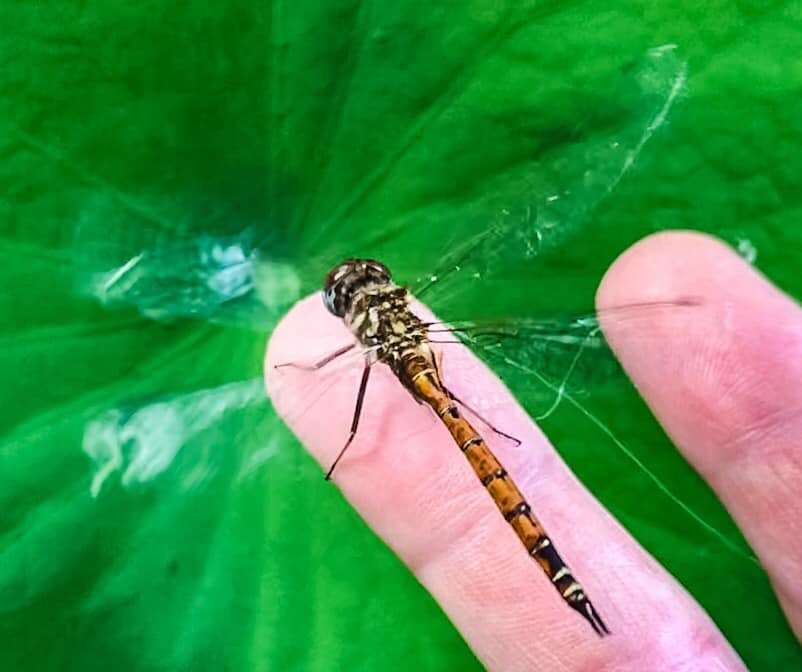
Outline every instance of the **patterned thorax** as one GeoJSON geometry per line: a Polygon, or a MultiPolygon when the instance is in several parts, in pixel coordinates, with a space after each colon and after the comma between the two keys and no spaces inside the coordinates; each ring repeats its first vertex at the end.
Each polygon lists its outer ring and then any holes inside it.
{"type": "Polygon", "coordinates": [[[327,276],[324,291],[324,302],[329,311],[341,318],[359,341],[368,348],[373,348],[378,359],[396,366],[404,353],[419,346],[426,339],[426,331],[420,319],[411,312],[409,306],[409,295],[406,289],[395,284],[388,269],[382,263],[372,260],[350,259],[335,267],[327,276]]]}

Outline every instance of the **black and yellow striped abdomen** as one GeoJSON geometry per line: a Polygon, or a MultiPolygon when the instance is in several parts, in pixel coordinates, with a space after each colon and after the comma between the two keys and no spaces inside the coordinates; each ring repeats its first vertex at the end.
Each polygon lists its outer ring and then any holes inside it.
{"type": "Polygon", "coordinates": [[[462,414],[452,398],[445,391],[430,356],[420,351],[404,359],[404,364],[406,383],[416,397],[430,406],[441,419],[504,517],[514,530],[529,554],[535,560],[566,602],[586,619],[600,636],[610,633],[591,604],[584,590],[560,556],[541,524],[532,512],[530,506],[512,479],[476,430],[462,414]]]}

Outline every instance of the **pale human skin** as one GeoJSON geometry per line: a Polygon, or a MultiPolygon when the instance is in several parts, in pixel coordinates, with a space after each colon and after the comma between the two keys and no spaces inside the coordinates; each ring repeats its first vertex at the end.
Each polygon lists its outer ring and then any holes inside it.
{"type": "MultiPolygon", "coordinates": [[[[358,436],[332,478],[345,496],[434,596],[487,669],[502,671],[745,671],[743,663],[695,600],[614,520],[570,472],[544,436],[499,380],[462,346],[449,346],[444,362],[444,377],[455,393],[481,385],[493,402],[487,419],[530,446],[526,452],[495,441],[492,446],[554,538],[614,635],[601,640],[563,603],[523,549],[443,427],[431,421],[430,411],[414,401],[384,365],[374,366],[358,436]]],[[[736,520],[767,572],[795,634],[802,637],[802,380],[802,309],[722,243],[695,232],[665,232],[645,238],[620,256],[602,279],[596,298],[597,308],[689,296],[723,308],[722,320],[685,320],[681,330],[667,317],[603,324],[606,336],[637,388],[683,455],[709,483],[736,520]]],[[[278,411],[325,470],[341,447],[351,418],[362,362],[353,356],[310,412],[298,412],[309,407],[310,374],[285,375],[272,367],[287,361],[311,362],[349,342],[350,332],[326,310],[318,294],[297,303],[271,336],[265,366],[268,391],[278,411]]]]}

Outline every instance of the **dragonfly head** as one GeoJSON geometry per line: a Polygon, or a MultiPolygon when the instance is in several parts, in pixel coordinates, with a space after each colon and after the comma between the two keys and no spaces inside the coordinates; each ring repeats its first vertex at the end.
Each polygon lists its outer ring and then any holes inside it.
{"type": "Polygon", "coordinates": [[[323,294],[324,304],[331,313],[339,317],[344,317],[350,306],[354,295],[357,291],[368,286],[386,284],[391,281],[391,275],[386,266],[379,262],[371,259],[349,259],[334,267],[326,277],[323,294]]]}

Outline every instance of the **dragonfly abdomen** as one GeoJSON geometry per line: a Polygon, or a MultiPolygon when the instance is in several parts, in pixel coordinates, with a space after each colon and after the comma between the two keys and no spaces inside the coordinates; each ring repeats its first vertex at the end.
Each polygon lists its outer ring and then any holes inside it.
{"type": "Polygon", "coordinates": [[[408,359],[404,377],[409,382],[415,396],[431,406],[440,418],[472,467],[477,476],[530,555],[538,564],[565,601],[585,618],[600,637],[610,633],[588,599],[582,586],[576,579],[557,551],[552,541],[532,512],[530,506],[510,476],[477,431],[461,413],[455,402],[444,389],[434,366],[427,366],[427,357],[420,355],[408,359]]]}
{"type": "MultiPolygon", "coordinates": [[[[394,284],[386,266],[374,260],[350,259],[337,266],[327,275],[323,298],[328,311],[342,319],[365,350],[365,365],[349,437],[326,475],[327,480],[355,436],[372,362],[380,361],[388,365],[402,383],[419,402],[428,404],[439,416],[470,463],[478,477],[531,556],[536,560],[566,602],[586,619],[600,636],[608,634],[608,630],[588,599],[583,589],[565,564],[516,485],[479,434],[461,414],[457,400],[444,386],[439,375],[435,358],[430,346],[427,327],[409,308],[410,297],[405,289],[394,284]]],[[[334,357],[350,350],[346,348],[335,353],[334,357]]]]}

